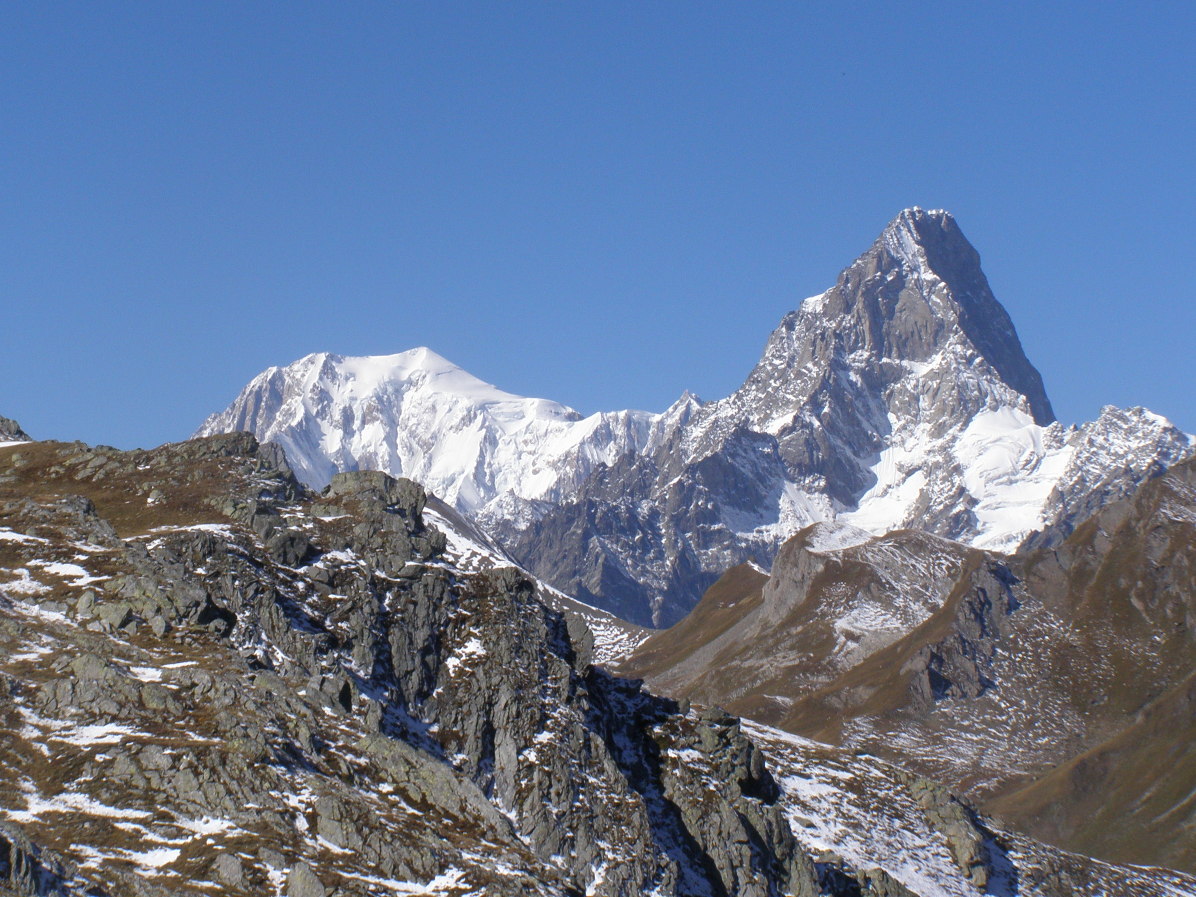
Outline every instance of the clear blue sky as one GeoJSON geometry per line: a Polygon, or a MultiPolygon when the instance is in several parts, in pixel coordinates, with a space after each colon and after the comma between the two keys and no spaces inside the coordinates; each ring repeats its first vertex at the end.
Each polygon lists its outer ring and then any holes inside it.
{"type": "Polygon", "coordinates": [[[319,350],[372,355],[426,345],[504,389],[561,400],[585,412],[625,406],[661,410],[687,388],[708,399],[726,395],[747,375],[773,326],[805,296],[824,290],[901,207],[949,208],[975,245],[1064,421],[1090,420],[1102,404],[1144,404],[1196,432],[1196,226],[1196,4],[1072,4],[734,3],[156,2],[0,4],[0,414],[18,418],[34,436],[136,446],[183,438],[260,370],[319,350]]]}

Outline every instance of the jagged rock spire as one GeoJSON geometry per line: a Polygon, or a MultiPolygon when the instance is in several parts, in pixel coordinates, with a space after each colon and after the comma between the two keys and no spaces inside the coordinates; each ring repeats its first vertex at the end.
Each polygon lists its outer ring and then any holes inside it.
{"type": "Polygon", "coordinates": [[[886,227],[873,250],[883,244],[886,252],[906,262],[919,279],[936,278],[946,285],[954,301],[956,321],[970,341],[1007,384],[1027,398],[1036,422],[1044,426],[1054,421],[1055,417],[1039,373],[1026,357],[1008,313],[996,299],[981,268],[979,254],[963,234],[952,215],[942,210],[927,211],[914,207],[901,211],[886,227]]]}
{"type": "Polygon", "coordinates": [[[941,210],[926,211],[916,207],[903,210],[887,225],[870,248],[839,274],[835,286],[786,318],[781,329],[791,331],[786,341],[795,349],[804,367],[834,347],[846,355],[856,354],[877,361],[926,363],[952,345],[970,365],[978,355],[1005,385],[1024,397],[1035,422],[1045,425],[1056,420],[1040,375],[1025,355],[1009,315],[994,296],[980,265],[980,257],[949,213],[941,210]],[[827,320],[835,321],[833,328],[818,325],[827,320]]]}

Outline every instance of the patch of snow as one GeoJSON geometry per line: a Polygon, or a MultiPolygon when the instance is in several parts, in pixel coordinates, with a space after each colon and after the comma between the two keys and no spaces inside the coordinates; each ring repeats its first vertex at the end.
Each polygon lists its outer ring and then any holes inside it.
{"type": "Polygon", "coordinates": [[[140,866],[148,868],[161,868],[177,860],[181,853],[181,849],[173,848],[153,848],[147,851],[139,852],[127,850],[122,850],[121,855],[140,866]]]}
{"type": "Polygon", "coordinates": [[[113,807],[99,802],[85,794],[77,792],[63,792],[46,798],[34,793],[25,794],[27,806],[25,811],[3,810],[9,818],[17,822],[28,823],[42,821],[40,817],[49,813],[61,814],[76,813],[114,819],[150,819],[153,814],[146,811],[125,808],[113,807]]]}
{"type": "Polygon", "coordinates": [[[208,817],[198,819],[180,818],[171,823],[175,826],[202,836],[206,836],[223,833],[236,828],[235,824],[228,820],[208,817]]]}
{"type": "Polygon", "coordinates": [[[127,726],[118,724],[91,724],[61,730],[50,736],[54,740],[60,741],[80,746],[90,746],[123,743],[130,735],[144,735],[145,733],[127,726]]]}
{"type": "Polygon", "coordinates": [[[817,523],[806,536],[805,548],[810,551],[816,553],[832,552],[864,544],[876,538],[872,532],[849,524],[838,522],[817,523]]]}
{"type": "Polygon", "coordinates": [[[812,855],[831,850],[858,869],[881,868],[921,897],[979,897],[981,892],[962,876],[943,835],[932,828],[918,802],[896,781],[885,763],[866,756],[837,755],[832,749],[745,719],[744,730],[766,750],[783,793],[782,805],[797,840],[812,855]]]}
{"type": "Polygon", "coordinates": [[[161,526],[150,529],[151,533],[159,534],[190,531],[211,532],[230,536],[234,533],[232,526],[228,524],[195,524],[184,526],[161,526]]]}
{"type": "Polygon", "coordinates": [[[95,576],[81,566],[72,563],[52,562],[36,560],[30,562],[31,566],[36,566],[55,576],[66,579],[74,579],[73,586],[80,587],[110,579],[110,576],[95,576]]]}
{"type": "Polygon", "coordinates": [[[7,662],[22,662],[39,660],[49,654],[54,653],[56,649],[49,645],[43,645],[22,653],[11,655],[7,658],[7,662]]]}
{"type": "Polygon", "coordinates": [[[0,541],[8,541],[22,543],[39,543],[48,544],[49,540],[43,538],[17,532],[7,528],[0,528],[0,541]]]}
{"type": "Polygon", "coordinates": [[[460,890],[465,886],[462,882],[465,872],[457,869],[449,869],[424,884],[394,879],[386,879],[359,873],[339,872],[343,877],[364,882],[388,890],[391,894],[414,895],[424,895],[440,897],[449,893],[449,889],[460,890]]]}
{"type": "Polygon", "coordinates": [[[483,658],[487,653],[483,643],[476,637],[472,637],[446,660],[444,664],[450,676],[455,675],[458,667],[463,666],[468,666],[468,661],[483,658]]]}
{"type": "MultiPolygon", "coordinates": [[[[14,568],[11,572],[17,575],[17,579],[6,582],[0,584],[0,594],[5,593],[15,595],[32,596],[44,594],[52,590],[49,586],[33,578],[28,568],[14,568]]],[[[27,612],[34,609],[26,607],[27,612]]],[[[56,617],[61,617],[61,614],[55,614],[56,617]]]]}

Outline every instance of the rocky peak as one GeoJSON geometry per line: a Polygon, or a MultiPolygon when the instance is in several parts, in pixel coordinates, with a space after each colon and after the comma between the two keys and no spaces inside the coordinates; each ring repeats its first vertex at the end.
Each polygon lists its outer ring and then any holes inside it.
{"type": "MultiPolygon", "coordinates": [[[[916,207],[899,212],[861,261],[868,260],[883,270],[888,262],[896,263],[902,271],[895,278],[891,269],[887,275],[896,282],[889,289],[899,285],[898,298],[914,291],[925,303],[932,316],[945,325],[939,332],[949,340],[956,328],[1008,386],[1026,398],[1035,421],[1043,426],[1056,420],[1044,389],[1040,375],[1026,357],[1009,315],[994,296],[980,265],[980,256],[949,213],[941,210],[925,211],[916,207]]],[[[926,360],[942,346],[928,345],[922,336],[926,328],[908,300],[888,306],[887,334],[896,353],[923,353],[923,357],[910,360],[926,360]],[[900,319],[913,312],[913,328],[900,319]]],[[[839,280],[843,285],[854,265],[839,280]]]]}
{"type": "Polygon", "coordinates": [[[891,256],[906,263],[912,270],[938,277],[944,262],[950,265],[952,259],[976,266],[980,264],[978,254],[963,235],[952,215],[944,210],[924,210],[917,206],[901,210],[885,227],[877,241],[891,256]]]}
{"type": "Polygon", "coordinates": [[[1003,403],[1021,398],[1036,422],[1045,426],[1055,419],[1040,376],[1024,354],[1010,317],[993,295],[980,264],[980,257],[948,212],[906,208],[889,223],[869,249],[841,272],[833,288],[804,302],[784,319],[770,339],[763,358],[744,387],[756,402],[764,394],[776,395],[778,377],[791,381],[781,392],[796,405],[810,400],[849,370],[875,394],[929,365],[942,368],[980,368],[979,397],[973,412],[984,406],[992,393],[1001,391],[1003,403]]]}
{"type": "Polygon", "coordinates": [[[0,416],[0,442],[20,442],[31,441],[31,437],[21,428],[17,421],[0,416]]]}

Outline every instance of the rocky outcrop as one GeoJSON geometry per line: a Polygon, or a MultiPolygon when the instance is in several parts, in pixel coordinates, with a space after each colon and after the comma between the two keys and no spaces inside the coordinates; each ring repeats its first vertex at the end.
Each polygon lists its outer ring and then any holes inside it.
{"type": "Polygon", "coordinates": [[[63,897],[73,892],[68,888],[67,881],[71,871],[32,842],[17,828],[10,824],[0,823],[0,891],[20,897],[63,897]]]}
{"type": "Polygon", "coordinates": [[[936,702],[953,698],[980,698],[988,689],[1000,687],[995,679],[994,660],[1003,637],[1008,637],[1011,630],[1009,616],[1021,606],[1014,589],[1020,582],[1008,567],[1000,561],[990,560],[964,586],[965,592],[954,613],[950,634],[924,645],[902,666],[902,673],[911,675],[910,688],[917,703],[929,709],[936,702]]]}
{"type": "Polygon", "coordinates": [[[0,416],[0,442],[21,441],[31,441],[31,437],[21,428],[17,421],[0,416]]]}
{"type": "Polygon", "coordinates": [[[21,821],[31,838],[78,862],[80,882],[94,882],[95,858],[129,876],[105,879],[106,894],[140,893],[141,884],[177,889],[184,880],[218,879],[229,893],[259,893],[272,881],[297,895],[372,893],[370,881],[456,883],[491,894],[815,895],[814,868],[790,832],[762,757],[732,719],[689,713],[589,664],[587,647],[576,648],[567,619],[541,602],[533,583],[513,568],[465,575],[443,563],[444,537],[422,520],[426,494],[415,483],[372,472],[340,473],[321,495],[307,495],[277,454],[243,433],[130,454],[45,442],[21,458],[0,502],[0,527],[19,536],[1,541],[7,577],[0,626],[5,657],[37,656],[37,644],[57,645],[48,663],[13,662],[0,810],[21,821]],[[86,545],[87,568],[64,566],[86,545]],[[36,482],[39,498],[21,495],[36,482]]]}

